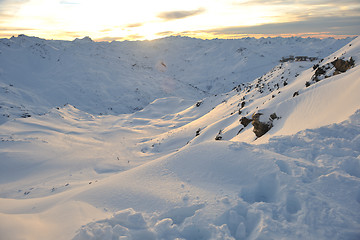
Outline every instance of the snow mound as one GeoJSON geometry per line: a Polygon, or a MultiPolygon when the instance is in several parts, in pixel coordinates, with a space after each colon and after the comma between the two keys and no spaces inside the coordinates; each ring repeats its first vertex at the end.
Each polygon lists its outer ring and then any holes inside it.
{"type": "MultiPolygon", "coordinates": [[[[132,191],[137,187],[139,192],[133,194],[144,194],[144,189],[155,183],[157,191],[152,188],[153,194],[164,197],[159,189],[167,188],[167,195],[178,196],[176,207],[169,207],[173,204],[156,206],[153,213],[148,202],[137,201],[133,206],[146,211],[136,211],[130,208],[115,213],[112,217],[87,224],[80,229],[74,239],[111,239],[115,238],[134,239],[277,239],[285,238],[298,239],[357,239],[360,235],[359,227],[360,219],[357,213],[360,209],[360,191],[358,187],[360,182],[360,150],[359,146],[360,132],[360,112],[358,111],[348,121],[298,133],[290,137],[278,137],[265,144],[257,146],[230,142],[201,144],[142,167],[140,171],[135,169],[126,175],[127,183],[138,181],[146,186],[131,187],[132,191]],[[139,178],[153,180],[156,175],[156,182],[139,181],[139,178]],[[169,182],[175,186],[167,186],[169,182]],[[165,170],[170,174],[164,175],[165,170]]],[[[101,191],[103,196],[114,195],[110,192],[122,191],[119,183],[126,179],[119,175],[85,194],[87,200],[101,191]]],[[[123,193],[118,192],[115,206],[128,205],[120,200],[123,193]]]]}

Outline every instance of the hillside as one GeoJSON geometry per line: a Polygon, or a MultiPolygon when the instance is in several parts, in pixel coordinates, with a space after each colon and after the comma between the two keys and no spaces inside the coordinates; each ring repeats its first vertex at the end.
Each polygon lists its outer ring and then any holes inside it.
{"type": "Polygon", "coordinates": [[[1,110],[12,116],[3,118],[0,130],[0,235],[6,239],[276,239],[358,239],[360,235],[360,101],[360,37],[353,40],[282,39],[202,40],[183,38],[170,38],[149,42],[95,43],[86,38],[72,42],[48,41],[23,37],[0,41],[9,43],[8,49],[1,48],[2,71],[0,76],[7,95],[2,95],[1,110]],[[28,60],[41,55],[30,52],[31,41],[40,41],[54,50],[37,62],[28,60]],[[158,83],[168,76],[179,80],[173,92],[165,92],[158,83]],[[315,62],[301,59],[278,62],[289,55],[319,57],[315,62]],[[136,101],[132,90],[136,86],[144,101],[134,111],[136,101]],[[62,71],[52,71],[58,59],[53,56],[63,56],[62,71]],[[210,77],[223,76],[227,80],[209,81],[210,77]],[[112,89],[122,93],[116,101],[112,89]],[[114,62],[120,53],[114,50],[121,51],[121,64],[114,62]],[[99,100],[92,92],[101,91],[99,100]],[[151,69],[143,66],[154,66],[160,60],[160,65],[151,69]],[[126,103],[117,108],[113,107],[120,102],[126,103]],[[23,112],[32,116],[19,117],[23,112]],[[238,53],[239,46],[246,48],[238,53]],[[253,66],[259,71],[248,70],[253,66]]]}
{"type": "Polygon", "coordinates": [[[261,39],[217,40],[210,41],[178,37],[173,37],[151,41],[125,42],[93,42],[90,38],[78,39],[71,41],[52,41],[22,35],[9,39],[0,39],[0,123],[17,117],[47,113],[49,109],[63,106],[68,103],[82,110],[92,114],[109,114],[132,113],[141,109],[158,98],[175,97],[196,101],[209,96],[230,91],[235,85],[248,82],[266,73],[284,57],[291,55],[305,55],[313,57],[323,58],[344,45],[351,40],[287,38],[261,39]]]}

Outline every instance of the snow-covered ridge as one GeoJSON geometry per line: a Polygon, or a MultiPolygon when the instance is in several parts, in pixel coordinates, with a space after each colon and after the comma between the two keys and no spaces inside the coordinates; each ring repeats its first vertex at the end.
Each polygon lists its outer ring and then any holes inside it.
{"type": "Polygon", "coordinates": [[[316,61],[297,61],[280,63],[269,72],[249,83],[243,83],[234,88],[231,92],[203,99],[185,111],[201,113],[202,117],[195,120],[185,126],[171,131],[151,140],[144,149],[152,149],[148,146],[157,146],[156,151],[167,149],[167,144],[174,142],[180,143],[175,147],[181,147],[187,144],[193,144],[216,139],[248,142],[249,143],[259,143],[266,142],[270,137],[294,134],[304,129],[321,127],[325,125],[344,121],[359,108],[360,96],[357,92],[359,88],[358,73],[360,69],[356,63],[360,55],[359,50],[359,38],[350,43],[337,52],[322,60],[316,61]],[[354,59],[355,65],[345,72],[334,76],[330,76],[309,86],[307,83],[312,80],[316,70],[313,66],[326,63],[336,59],[350,59],[354,59]],[[260,121],[270,125],[265,135],[259,139],[254,132],[254,125],[250,124],[252,117],[256,113],[260,114],[260,121]],[[248,120],[248,124],[242,124],[242,119],[248,120]],[[175,141],[178,137],[182,141],[175,141]]]}
{"type": "Polygon", "coordinates": [[[54,41],[21,35],[10,39],[0,39],[0,122],[17,117],[46,113],[50,108],[60,107],[68,103],[92,114],[108,114],[131,113],[139,110],[158,98],[174,96],[196,101],[214,94],[219,94],[229,91],[239,84],[248,82],[266,73],[277,64],[282,57],[289,55],[297,55],[323,58],[350,41],[352,39],[344,39],[340,40],[330,39],[277,38],[226,40],[203,40],[177,37],[173,37],[150,41],[128,42],[94,42],[87,38],[70,41],[54,41]]]}
{"type": "MultiPolygon", "coordinates": [[[[162,95],[139,111],[127,114],[101,114],[84,110],[85,104],[45,105],[40,97],[33,100],[33,105],[46,109],[46,114],[8,120],[0,126],[0,236],[9,239],[190,239],[358,239],[360,235],[360,110],[360,37],[327,56],[319,57],[319,61],[295,61],[279,62],[282,56],[265,72],[246,82],[240,81],[231,86],[232,91],[209,94],[192,77],[192,91],[205,94],[185,99],[175,95],[162,95]],[[258,138],[254,132],[255,118],[264,123],[271,121],[271,128],[258,138]],[[337,59],[355,62],[345,71],[335,74],[336,66],[332,63],[337,59]],[[324,68],[328,72],[316,81],[312,81],[317,68],[324,68]],[[239,120],[250,119],[249,125],[239,120]]],[[[161,46],[177,44],[185,49],[205,49],[212,44],[214,53],[221,55],[227,48],[218,49],[218,44],[229,45],[232,41],[206,41],[184,38],[171,38],[152,42],[107,43],[109,46],[127,44],[132,51],[146,51],[142,44],[161,46]]],[[[246,39],[254,44],[251,50],[260,49],[254,42],[275,45],[274,41],[299,43],[299,53],[303,42],[321,43],[315,39],[246,39]]],[[[3,82],[4,89],[17,96],[33,95],[30,82],[24,90],[3,82]]],[[[81,48],[89,51],[99,43],[78,39],[74,52],[75,56],[84,56],[77,52],[81,48]]],[[[159,76],[168,72],[172,62],[163,57],[156,65],[159,76]]],[[[3,98],[16,106],[18,98],[3,98]]],[[[74,69],[85,68],[84,73],[90,70],[78,62],[74,69]]],[[[305,56],[314,54],[288,53],[283,55],[305,56]]],[[[146,76],[139,70],[133,70],[135,76],[146,76]]],[[[143,69],[140,61],[130,68],[143,69]]],[[[62,44],[76,44],[59,41],[56,50],[62,44]]],[[[198,63],[206,59],[200,53],[198,63]]],[[[155,94],[155,85],[148,90],[155,94]]],[[[211,66],[204,63],[198,67],[211,66]]],[[[147,68],[149,74],[156,72],[147,68]]],[[[69,96],[75,92],[68,89],[69,96]]],[[[89,95],[86,103],[92,102],[89,95]]],[[[176,50],[169,47],[167,52],[176,50]]],[[[230,51],[223,56],[231,56],[230,51]]],[[[198,71],[205,75],[205,70],[198,71]]]]}

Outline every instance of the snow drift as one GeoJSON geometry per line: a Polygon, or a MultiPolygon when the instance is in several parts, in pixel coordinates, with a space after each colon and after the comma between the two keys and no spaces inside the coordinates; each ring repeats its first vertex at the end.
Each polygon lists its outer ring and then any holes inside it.
{"type": "MultiPolygon", "coordinates": [[[[50,41],[21,37],[2,41],[7,50],[1,49],[2,62],[9,67],[2,71],[1,78],[10,98],[3,97],[2,109],[12,114],[0,127],[0,234],[6,239],[270,239],[358,239],[360,235],[360,147],[360,67],[360,39],[349,40],[281,39],[248,39],[229,41],[221,40],[207,41],[177,38],[164,39],[154,42],[94,43],[87,39],[72,42],[50,41]],[[4,60],[23,56],[31,58],[33,41],[43,44],[36,56],[44,56],[42,64],[34,64],[42,70],[29,77],[32,82],[26,82],[15,69],[18,63],[4,60]],[[112,85],[106,86],[117,76],[131,76],[132,81],[118,83],[127,107],[104,111],[115,95],[109,93],[112,85]],[[144,79],[154,79],[153,84],[137,88],[142,97],[147,90],[151,95],[141,106],[142,110],[131,113],[134,81],[140,86],[144,79]],[[45,65],[56,63],[60,53],[68,59],[66,72],[58,71],[58,77],[50,77],[45,65]],[[162,90],[156,82],[170,72],[179,80],[173,94],[162,90]],[[109,76],[101,84],[81,77],[93,68],[109,76]],[[126,67],[116,65],[121,71],[116,70],[113,60],[117,57],[114,48],[135,53],[121,58],[126,67]],[[337,72],[337,64],[332,64],[337,58],[355,63],[345,71],[337,72]],[[80,95],[68,83],[60,81],[66,74],[84,90],[80,95]],[[267,131],[260,137],[255,135],[256,122],[269,124],[267,131]],[[320,57],[317,61],[302,59],[285,60],[287,55],[320,57]],[[98,102],[91,92],[106,87],[99,95],[106,99],[98,102]],[[211,76],[223,76],[231,80],[210,82],[211,76]],[[251,70],[250,65],[256,66],[263,71],[258,75],[251,70]],[[151,63],[158,67],[151,70],[141,67],[151,63]],[[345,46],[332,53],[331,48],[338,44],[345,46]],[[99,53],[95,60],[82,55],[99,53]],[[48,88],[54,78],[57,82],[54,89],[48,88]],[[163,53],[160,61],[154,57],[158,51],[163,53]],[[21,111],[12,110],[11,106],[22,106],[21,111]],[[108,69],[101,58],[110,60],[108,69]],[[47,75],[50,83],[40,84],[47,75]],[[45,114],[36,115],[40,107],[45,114]],[[234,68],[239,76],[232,78],[234,68]],[[18,118],[20,113],[32,115],[18,118]],[[230,84],[232,91],[225,91],[230,84]],[[64,98],[70,103],[64,106],[64,98]],[[123,111],[127,114],[112,114],[123,111]],[[248,74],[241,65],[249,69],[248,74]]],[[[25,62],[21,68],[31,72],[35,66],[25,62]]]]}

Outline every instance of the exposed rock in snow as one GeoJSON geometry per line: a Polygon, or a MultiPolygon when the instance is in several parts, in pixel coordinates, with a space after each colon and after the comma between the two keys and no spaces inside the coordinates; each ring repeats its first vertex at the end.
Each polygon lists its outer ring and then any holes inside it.
{"type": "Polygon", "coordinates": [[[254,128],[253,131],[258,138],[262,136],[266,133],[273,127],[272,120],[271,118],[269,121],[265,122],[260,121],[260,116],[264,114],[260,113],[254,113],[252,116],[252,122],[251,122],[254,128]]]}
{"type": "Polygon", "coordinates": [[[348,60],[345,60],[337,58],[335,61],[331,62],[331,64],[335,67],[336,71],[335,70],[334,75],[341,73],[343,73],[347,71],[348,69],[352,68],[355,64],[355,63],[352,57],[348,60]]]}
{"type": "Polygon", "coordinates": [[[252,119],[250,119],[246,117],[242,117],[240,120],[240,123],[245,127],[247,127],[248,124],[252,122],[252,119]]]}

